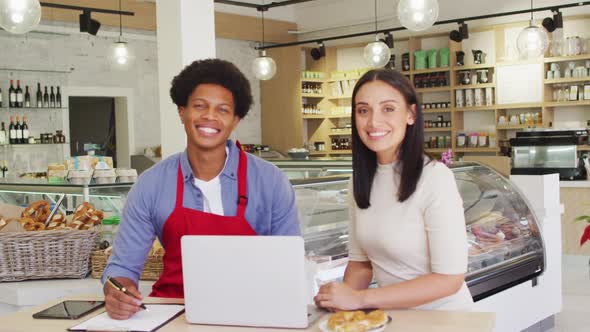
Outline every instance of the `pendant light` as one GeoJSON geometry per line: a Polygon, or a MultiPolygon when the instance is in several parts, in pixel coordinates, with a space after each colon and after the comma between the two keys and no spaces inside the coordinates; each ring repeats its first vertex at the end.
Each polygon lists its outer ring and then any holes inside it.
{"type": "Polygon", "coordinates": [[[371,67],[376,68],[381,68],[385,66],[389,61],[391,56],[391,51],[387,44],[386,44],[380,40],[377,34],[377,0],[374,0],[375,13],[375,41],[370,43],[365,46],[363,56],[365,60],[371,67]]]}
{"type": "Polygon", "coordinates": [[[432,27],[438,17],[439,11],[438,0],[400,0],[397,8],[398,18],[403,26],[409,30],[414,31],[422,31],[432,27]]]}
{"type": "MultiPolygon", "coordinates": [[[[276,63],[272,58],[267,56],[265,50],[260,50],[257,58],[253,60],[252,66],[252,70],[256,78],[260,80],[268,80],[274,77],[276,73],[276,63]]],[[[261,11],[262,17],[262,42],[261,44],[264,48],[264,11],[267,11],[263,1],[263,6],[258,10],[261,11]]]]}
{"type": "Polygon", "coordinates": [[[18,34],[23,34],[28,32],[38,26],[41,18],[41,6],[39,0],[0,0],[0,27],[11,33],[18,34]]]}
{"type": "Polygon", "coordinates": [[[537,58],[543,55],[548,47],[549,41],[546,31],[542,28],[533,24],[533,0],[531,0],[531,16],[529,26],[522,30],[519,34],[517,40],[517,48],[522,59],[532,59],[537,58]]]}
{"type": "Polygon", "coordinates": [[[118,38],[118,41],[114,43],[113,48],[113,57],[115,61],[118,65],[123,66],[127,65],[131,59],[130,51],[127,43],[122,38],[122,23],[121,4],[121,0],[119,0],[120,28],[120,34],[118,38]]]}

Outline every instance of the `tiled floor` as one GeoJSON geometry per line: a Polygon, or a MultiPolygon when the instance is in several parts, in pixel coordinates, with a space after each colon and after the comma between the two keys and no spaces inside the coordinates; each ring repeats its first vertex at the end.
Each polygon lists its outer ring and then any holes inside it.
{"type": "Polygon", "coordinates": [[[590,331],[590,272],[589,257],[585,256],[563,255],[563,279],[562,283],[563,295],[563,311],[555,316],[555,327],[549,331],[554,332],[586,332],[590,331]]]}

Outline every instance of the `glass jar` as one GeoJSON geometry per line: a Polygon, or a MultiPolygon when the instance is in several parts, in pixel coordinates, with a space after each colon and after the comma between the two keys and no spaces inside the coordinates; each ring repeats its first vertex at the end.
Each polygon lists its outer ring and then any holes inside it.
{"type": "Polygon", "coordinates": [[[99,239],[99,246],[101,249],[105,249],[113,245],[116,234],[120,221],[120,216],[113,216],[108,218],[103,219],[101,223],[99,239]]]}

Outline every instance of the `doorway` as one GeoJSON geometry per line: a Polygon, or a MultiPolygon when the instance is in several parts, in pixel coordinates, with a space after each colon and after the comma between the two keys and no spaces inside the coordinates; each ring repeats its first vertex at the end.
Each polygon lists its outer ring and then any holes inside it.
{"type": "Polygon", "coordinates": [[[88,150],[94,150],[96,155],[109,156],[113,158],[113,166],[117,168],[117,146],[116,127],[115,98],[109,97],[69,97],[69,123],[71,140],[70,143],[70,152],[72,156],[88,155],[88,150]]]}

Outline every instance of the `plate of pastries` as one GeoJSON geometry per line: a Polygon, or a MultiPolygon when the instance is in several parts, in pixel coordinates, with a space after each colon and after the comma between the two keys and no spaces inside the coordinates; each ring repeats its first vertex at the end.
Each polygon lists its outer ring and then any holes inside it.
{"type": "Polygon", "coordinates": [[[72,217],[67,219],[61,212],[56,213],[52,216],[50,221],[46,224],[47,219],[51,213],[51,205],[49,201],[41,200],[29,204],[22,212],[20,218],[5,218],[0,215],[0,229],[12,221],[17,221],[25,231],[61,230],[77,229],[78,230],[87,230],[95,226],[100,224],[104,216],[103,212],[94,208],[90,203],[85,202],[77,207],[72,217]]]}
{"type": "Polygon", "coordinates": [[[379,332],[384,330],[387,323],[391,322],[391,317],[387,316],[383,310],[375,310],[367,312],[358,310],[360,311],[342,311],[332,314],[328,319],[321,322],[319,326],[320,330],[324,332],[379,332]]]}

